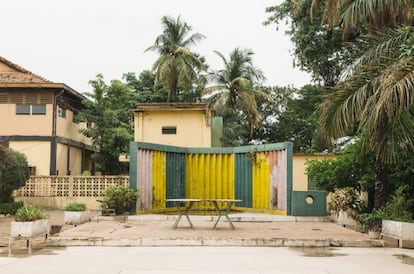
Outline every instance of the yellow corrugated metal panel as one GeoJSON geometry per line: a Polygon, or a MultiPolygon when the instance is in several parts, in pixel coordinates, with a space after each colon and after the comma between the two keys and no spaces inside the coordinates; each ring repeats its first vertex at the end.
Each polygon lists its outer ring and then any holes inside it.
{"type": "Polygon", "coordinates": [[[165,203],[166,195],[166,174],[165,170],[166,166],[166,152],[154,151],[153,160],[153,172],[152,176],[153,180],[153,209],[166,208],[166,201],[165,203]]]}
{"type": "Polygon", "coordinates": [[[253,185],[252,190],[252,207],[259,209],[268,209],[270,204],[270,169],[269,162],[264,152],[257,152],[253,161],[252,168],[252,175],[253,179],[252,181],[253,185]]]}
{"type": "MultiPolygon", "coordinates": [[[[234,155],[230,154],[188,154],[186,160],[186,194],[187,198],[199,198],[203,199],[216,198],[234,198],[234,155]]],[[[204,206],[211,207],[207,202],[204,206]]]]}

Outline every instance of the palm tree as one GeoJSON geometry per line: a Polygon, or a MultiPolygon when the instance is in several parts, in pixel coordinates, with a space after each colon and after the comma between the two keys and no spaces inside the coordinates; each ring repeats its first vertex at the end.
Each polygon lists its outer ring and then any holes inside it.
{"type": "Polygon", "coordinates": [[[266,96],[265,92],[255,89],[253,85],[257,82],[265,79],[261,70],[253,66],[252,56],[255,54],[250,50],[235,48],[230,54],[229,59],[226,59],[223,54],[217,51],[214,52],[222,59],[225,68],[210,73],[210,79],[215,85],[208,87],[203,90],[203,94],[211,104],[214,109],[218,109],[222,106],[226,106],[234,111],[238,110],[243,112],[247,121],[251,137],[254,130],[258,124],[259,120],[259,115],[256,103],[256,96],[266,96]]]}
{"type": "Polygon", "coordinates": [[[182,89],[186,91],[190,90],[192,81],[196,78],[198,72],[204,70],[205,66],[200,56],[191,52],[189,47],[195,44],[199,41],[206,37],[198,33],[190,34],[192,27],[186,23],[181,21],[180,16],[175,20],[170,17],[164,16],[161,20],[163,28],[163,33],[156,38],[154,45],[150,46],[146,51],[157,51],[160,56],[154,64],[153,69],[156,74],[156,81],[163,83],[168,92],[167,102],[176,101],[178,90],[182,89]]]}
{"type": "Polygon", "coordinates": [[[413,15],[413,6],[414,4],[412,0],[312,0],[311,13],[311,17],[316,15],[322,3],[324,3],[324,18],[323,23],[329,24],[334,26],[339,25],[343,26],[345,35],[349,34],[352,31],[360,31],[364,27],[369,34],[379,30],[383,30],[387,28],[395,28],[398,26],[411,23],[413,15]]]}
{"type": "Polygon", "coordinates": [[[414,27],[405,27],[395,30],[390,30],[377,36],[364,40],[367,46],[364,54],[349,68],[349,72],[345,79],[336,86],[333,93],[329,94],[321,107],[322,111],[321,125],[326,135],[334,138],[353,133],[359,133],[366,148],[375,153],[379,162],[384,163],[394,162],[414,149],[414,34],[414,27]]]}

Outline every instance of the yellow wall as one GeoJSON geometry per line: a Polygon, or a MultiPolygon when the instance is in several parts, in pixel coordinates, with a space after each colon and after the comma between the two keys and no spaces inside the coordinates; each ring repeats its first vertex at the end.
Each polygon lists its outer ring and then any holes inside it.
{"type": "Polygon", "coordinates": [[[12,141],[8,144],[10,148],[26,155],[29,165],[32,165],[36,167],[36,175],[49,175],[50,155],[51,144],[47,141],[12,141]]]}
{"type": "Polygon", "coordinates": [[[51,104],[46,104],[46,115],[16,115],[16,104],[1,104],[0,106],[1,134],[5,136],[10,135],[27,135],[50,136],[52,133],[52,124],[53,108],[51,104]]]}
{"type": "Polygon", "coordinates": [[[81,142],[88,145],[91,145],[92,143],[90,138],[88,138],[79,132],[79,130],[86,127],[86,123],[74,123],[73,120],[73,112],[70,110],[66,110],[66,117],[61,117],[57,116],[56,131],[57,136],[64,137],[70,139],[74,141],[81,142]]]}
{"type": "Polygon", "coordinates": [[[81,149],[75,148],[76,147],[71,147],[70,150],[70,167],[71,175],[81,175],[82,173],[82,153],[81,149]]]}
{"type": "Polygon", "coordinates": [[[206,122],[205,110],[198,110],[162,111],[150,110],[152,111],[140,112],[135,112],[134,117],[134,121],[135,131],[134,135],[135,141],[147,142],[161,144],[188,147],[211,147],[211,127],[206,122]],[[162,135],[162,126],[176,126],[177,130],[177,135],[168,134],[162,135]]]}
{"type": "Polygon", "coordinates": [[[335,158],[336,156],[335,154],[327,153],[316,153],[312,154],[298,153],[294,153],[293,156],[293,191],[304,191],[308,190],[308,177],[306,173],[306,167],[307,169],[306,161],[311,160],[318,160],[330,158],[335,158]]]}
{"type": "Polygon", "coordinates": [[[59,176],[60,175],[67,175],[67,152],[68,148],[66,145],[62,144],[57,144],[56,159],[56,168],[59,176]]]}

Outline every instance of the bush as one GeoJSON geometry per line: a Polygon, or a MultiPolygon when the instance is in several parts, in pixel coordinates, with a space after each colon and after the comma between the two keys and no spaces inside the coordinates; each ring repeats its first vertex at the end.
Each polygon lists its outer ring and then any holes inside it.
{"type": "Polygon", "coordinates": [[[7,148],[5,148],[0,144],[0,203],[8,203],[13,202],[12,192],[24,185],[29,177],[29,172],[28,163],[26,159],[25,155],[7,148]]]}
{"type": "Polygon", "coordinates": [[[16,213],[15,216],[15,221],[21,222],[25,222],[38,220],[47,218],[47,215],[43,213],[40,209],[34,206],[30,205],[26,206],[24,206],[19,208],[16,213]]]}
{"type": "Polygon", "coordinates": [[[15,215],[16,212],[19,208],[24,206],[24,203],[21,201],[17,202],[1,203],[0,204],[0,214],[4,214],[5,215],[9,214],[11,215],[15,215]]]}
{"type": "Polygon", "coordinates": [[[375,210],[371,213],[364,213],[360,214],[358,218],[360,223],[365,231],[381,231],[382,224],[382,220],[387,217],[386,216],[385,212],[382,210],[375,210]]]}
{"type": "Polygon", "coordinates": [[[393,221],[412,222],[413,220],[413,215],[412,208],[414,203],[414,199],[410,198],[408,194],[408,185],[403,185],[396,189],[396,190],[389,200],[386,204],[383,210],[386,216],[384,219],[395,220],[393,221]]]}
{"type": "Polygon", "coordinates": [[[85,211],[86,209],[86,205],[85,203],[73,202],[65,206],[64,210],[67,211],[85,211]]]}
{"type": "Polygon", "coordinates": [[[104,191],[104,196],[100,206],[104,209],[114,209],[116,214],[121,214],[128,211],[133,203],[135,202],[138,197],[138,191],[123,186],[118,185],[112,186],[108,188],[104,191]]]}
{"type": "Polygon", "coordinates": [[[338,189],[334,192],[330,194],[329,208],[337,213],[342,210],[350,214],[351,217],[356,218],[361,211],[363,203],[360,198],[356,190],[350,187],[346,187],[344,188],[338,189]]]}

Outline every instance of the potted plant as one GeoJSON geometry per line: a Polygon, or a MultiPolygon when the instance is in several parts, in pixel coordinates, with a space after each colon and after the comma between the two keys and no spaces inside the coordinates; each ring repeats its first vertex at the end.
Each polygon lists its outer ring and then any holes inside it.
{"type": "Polygon", "coordinates": [[[371,213],[363,213],[359,215],[359,221],[364,231],[368,232],[368,234],[369,238],[374,239],[378,239],[380,235],[381,231],[383,215],[383,212],[379,210],[375,210],[371,213]]]}
{"type": "Polygon", "coordinates": [[[65,224],[69,224],[78,225],[86,222],[89,221],[89,213],[87,210],[86,204],[84,203],[76,202],[72,202],[65,206],[64,210],[64,222],[65,224]]]}
{"type": "Polygon", "coordinates": [[[48,233],[48,224],[47,215],[43,213],[40,209],[31,205],[27,205],[29,206],[24,206],[19,208],[16,212],[15,217],[15,221],[11,221],[10,232],[10,237],[32,237],[48,233]]]}

